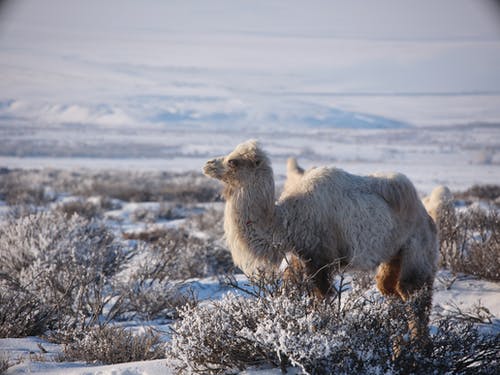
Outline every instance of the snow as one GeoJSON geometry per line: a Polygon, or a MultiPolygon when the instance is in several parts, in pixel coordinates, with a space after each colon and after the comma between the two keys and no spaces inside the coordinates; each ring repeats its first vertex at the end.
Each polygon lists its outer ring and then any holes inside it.
{"type": "MultiPolygon", "coordinates": [[[[147,374],[151,375],[171,373],[166,366],[165,360],[159,360],[100,366],[85,363],[55,362],[51,361],[60,351],[60,346],[35,337],[17,339],[13,338],[0,339],[0,352],[6,351],[14,359],[18,359],[22,362],[8,369],[7,374],[49,374],[53,375],[64,374],[72,375],[81,374],[111,374],[116,375],[147,374]],[[41,354],[39,343],[48,352],[45,356],[41,354]],[[39,358],[45,358],[42,362],[39,358]]],[[[478,279],[465,275],[459,275],[450,286],[448,281],[453,277],[446,271],[440,271],[435,282],[433,303],[435,311],[445,309],[452,304],[458,306],[465,311],[479,302],[493,314],[493,324],[485,327],[491,330],[500,331],[500,284],[478,279]]],[[[213,278],[188,280],[186,284],[195,291],[201,301],[208,301],[222,298],[228,291],[228,287],[222,287],[217,279],[213,278]]],[[[265,370],[251,369],[241,373],[248,375],[265,375],[280,374],[280,369],[265,370]]],[[[238,274],[236,281],[243,286],[248,282],[244,276],[238,274]]],[[[165,331],[166,326],[161,323],[152,323],[147,325],[165,331]]]]}
{"type": "MultiPolygon", "coordinates": [[[[0,168],[34,168],[152,170],[177,172],[200,171],[206,159],[225,153],[247,138],[257,138],[270,153],[278,185],[284,181],[286,157],[296,156],[303,167],[331,164],[353,173],[367,174],[379,171],[397,171],[407,174],[422,194],[430,192],[437,185],[446,184],[453,190],[463,190],[474,184],[499,184],[500,169],[500,31],[497,12],[488,3],[459,0],[404,2],[386,0],[373,2],[308,1],[268,1],[218,0],[207,2],[188,0],[180,2],[113,0],[108,1],[24,0],[8,2],[0,10],[0,168]]],[[[0,339],[0,351],[21,362],[8,370],[6,374],[170,374],[163,360],[104,366],[46,361],[60,353],[60,346],[35,337],[0,339]],[[39,343],[49,352],[41,356],[39,343]]],[[[464,309],[480,302],[494,315],[494,329],[500,329],[500,284],[460,275],[451,283],[452,276],[441,270],[435,285],[434,308],[445,310],[453,304],[464,309]]],[[[128,203],[106,214],[106,221],[118,231],[134,232],[153,227],[178,227],[184,219],[151,223],[131,222],[135,210],[159,211],[159,203],[128,203]]],[[[202,301],[221,298],[227,291],[216,278],[189,280],[186,286],[195,290],[202,301]]],[[[244,371],[249,375],[280,374],[278,369],[244,371]]],[[[0,218],[11,209],[0,199],[0,218]]],[[[196,213],[195,207],[181,213],[186,216],[196,213]]],[[[66,197],[59,204],[80,198],[66,197]]],[[[245,283],[244,276],[237,276],[237,282],[245,283]]]]}
{"type": "Polygon", "coordinates": [[[435,285],[434,300],[434,307],[438,306],[446,310],[452,303],[465,310],[479,303],[490,311],[496,321],[497,330],[500,330],[500,283],[477,279],[467,275],[458,275],[449,290],[447,284],[439,280],[453,279],[447,272],[441,271],[438,275],[435,285]]]}
{"type": "Polygon", "coordinates": [[[6,374],[40,374],[63,375],[150,375],[163,374],[168,375],[172,373],[166,366],[164,360],[157,360],[142,362],[132,362],[128,363],[102,366],[90,366],[77,363],[66,363],[62,365],[48,362],[39,362],[28,360],[28,361],[10,368],[6,374]]]}
{"type": "Polygon", "coordinates": [[[409,125],[445,125],[500,121],[500,83],[497,70],[500,61],[500,32],[495,14],[486,2],[472,3],[466,1],[423,1],[411,5],[385,0],[377,4],[316,0],[305,5],[301,2],[259,2],[250,8],[244,1],[217,0],[208,4],[191,0],[178,3],[149,0],[141,4],[131,1],[88,1],[85,6],[60,0],[50,0],[42,5],[37,1],[23,0],[6,7],[0,42],[0,117],[10,126],[19,121],[28,121],[33,126],[94,124],[102,128],[148,128],[160,125],[170,127],[212,126],[219,130],[250,127],[337,126],[359,128],[397,128],[409,125]]]}

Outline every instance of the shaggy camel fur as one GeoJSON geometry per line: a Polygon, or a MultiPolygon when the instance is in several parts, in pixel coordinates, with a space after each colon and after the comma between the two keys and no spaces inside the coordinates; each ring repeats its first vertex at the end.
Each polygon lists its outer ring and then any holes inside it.
{"type": "Polygon", "coordinates": [[[432,286],[437,266],[437,236],[435,226],[418,197],[414,187],[404,175],[398,174],[363,176],[352,175],[340,169],[320,167],[308,170],[284,191],[279,200],[275,202],[275,186],[271,164],[266,154],[254,140],[239,144],[229,155],[208,161],[204,168],[204,174],[223,181],[226,201],[224,223],[225,236],[234,261],[246,274],[254,274],[261,269],[276,271],[287,253],[291,253],[301,259],[309,275],[322,295],[330,294],[332,268],[339,265],[348,269],[371,270],[380,265],[377,277],[377,284],[382,293],[407,300],[413,292],[426,287],[428,291],[423,311],[417,312],[419,318],[412,328],[414,335],[426,333],[432,286]]]}
{"type": "Polygon", "coordinates": [[[449,219],[455,222],[454,213],[453,196],[450,190],[445,186],[437,186],[433,190],[429,196],[423,198],[422,201],[428,213],[432,217],[438,228],[442,227],[441,226],[441,222],[447,214],[449,219]]]}
{"type": "Polygon", "coordinates": [[[288,190],[293,186],[298,183],[298,182],[302,177],[305,172],[298,164],[296,159],[294,158],[289,158],[287,161],[287,178],[284,184],[284,190],[288,190]]]}
{"type": "MultiPolygon", "coordinates": [[[[442,221],[446,217],[453,225],[456,221],[453,199],[453,196],[448,187],[441,185],[433,189],[430,195],[423,198],[422,202],[428,214],[434,221],[439,232],[442,225],[442,221]]],[[[283,187],[285,191],[290,189],[301,179],[305,172],[305,170],[299,166],[296,158],[291,157],[287,161],[287,177],[283,187]]]]}

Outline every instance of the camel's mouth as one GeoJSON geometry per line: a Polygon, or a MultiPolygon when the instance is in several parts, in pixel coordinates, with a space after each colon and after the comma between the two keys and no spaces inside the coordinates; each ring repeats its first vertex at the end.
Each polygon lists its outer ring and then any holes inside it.
{"type": "Polygon", "coordinates": [[[222,177],[221,172],[220,163],[217,159],[214,159],[207,161],[204,167],[203,168],[203,173],[207,176],[213,178],[219,179],[222,177]]]}

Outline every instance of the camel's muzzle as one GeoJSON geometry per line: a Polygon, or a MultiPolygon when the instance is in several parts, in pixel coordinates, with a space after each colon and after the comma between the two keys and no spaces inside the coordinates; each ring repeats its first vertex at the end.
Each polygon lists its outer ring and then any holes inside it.
{"type": "Polygon", "coordinates": [[[223,171],[221,160],[217,158],[207,161],[203,169],[203,172],[206,176],[218,179],[220,179],[222,175],[222,169],[223,171]]]}

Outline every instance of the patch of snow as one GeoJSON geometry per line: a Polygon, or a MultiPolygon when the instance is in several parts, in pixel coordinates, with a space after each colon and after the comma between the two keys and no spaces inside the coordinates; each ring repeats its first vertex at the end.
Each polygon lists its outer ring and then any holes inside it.
{"type": "Polygon", "coordinates": [[[71,375],[168,375],[172,373],[166,366],[165,360],[158,360],[138,362],[134,362],[119,364],[99,366],[92,365],[88,365],[81,363],[66,363],[38,362],[28,360],[8,369],[5,375],[30,374],[71,375]]]}

